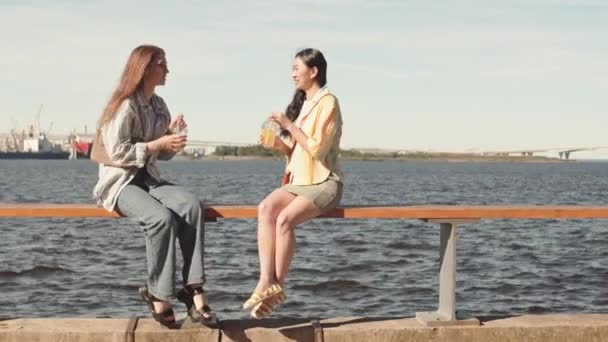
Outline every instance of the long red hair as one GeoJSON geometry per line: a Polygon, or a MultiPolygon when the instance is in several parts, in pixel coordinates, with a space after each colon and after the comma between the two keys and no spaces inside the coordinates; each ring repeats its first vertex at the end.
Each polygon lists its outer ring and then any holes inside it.
{"type": "Polygon", "coordinates": [[[153,61],[159,56],[164,55],[164,50],[156,46],[150,45],[142,45],[135,48],[130,55],[123,71],[118,85],[114,91],[103,112],[98,122],[98,127],[101,127],[114,119],[117,111],[122,102],[137,91],[142,86],[145,73],[149,65],[153,61]]]}

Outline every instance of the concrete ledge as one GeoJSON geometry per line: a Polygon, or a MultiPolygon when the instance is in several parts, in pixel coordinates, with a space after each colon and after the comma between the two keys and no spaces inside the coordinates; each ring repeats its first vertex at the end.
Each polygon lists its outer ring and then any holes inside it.
{"type": "Polygon", "coordinates": [[[126,331],[128,319],[17,319],[11,320],[0,321],[0,341],[4,342],[55,341],[75,342],[78,341],[99,342],[103,341],[114,342],[121,342],[125,341],[126,331]]]}
{"type": "MultiPolygon", "coordinates": [[[[317,336],[322,338],[324,342],[393,341],[481,342],[491,341],[495,342],[508,341],[595,342],[608,341],[608,315],[601,314],[573,315],[531,315],[511,317],[478,317],[483,325],[476,327],[451,327],[431,328],[420,325],[414,318],[366,318],[348,317],[320,320],[323,331],[317,330],[317,336]]],[[[151,319],[147,318],[139,321],[134,337],[136,342],[164,341],[168,342],[187,341],[236,341],[315,341],[315,332],[309,320],[297,319],[240,320],[230,320],[222,321],[222,330],[213,330],[202,327],[189,325],[177,330],[164,329],[151,319]]],[[[17,319],[0,321],[0,342],[24,342],[28,341],[69,342],[75,341],[94,342],[108,341],[117,342],[126,341],[127,336],[126,332],[129,319],[17,319]]]]}

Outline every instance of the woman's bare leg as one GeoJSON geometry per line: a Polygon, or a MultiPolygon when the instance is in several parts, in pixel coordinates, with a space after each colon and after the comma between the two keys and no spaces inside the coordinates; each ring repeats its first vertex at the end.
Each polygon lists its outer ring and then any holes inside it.
{"type": "Polygon", "coordinates": [[[275,272],[276,281],[281,284],[284,282],[295,251],[295,227],[302,223],[318,216],[321,214],[321,210],[316,207],[310,200],[302,196],[298,196],[286,207],[281,211],[276,219],[276,238],[275,264],[276,274],[275,272]]]}
{"type": "Polygon", "coordinates": [[[258,249],[260,264],[260,278],[255,290],[258,292],[262,291],[277,281],[275,276],[276,272],[275,265],[275,239],[276,223],[277,217],[281,211],[291,203],[296,197],[296,196],[282,189],[276,189],[261,202],[258,207],[258,249]]]}

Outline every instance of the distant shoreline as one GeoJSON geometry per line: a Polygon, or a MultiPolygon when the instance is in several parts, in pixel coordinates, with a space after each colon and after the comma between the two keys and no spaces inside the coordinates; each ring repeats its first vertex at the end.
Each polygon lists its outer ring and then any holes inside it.
{"type": "MultiPolygon", "coordinates": [[[[443,156],[426,156],[414,157],[410,156],[396,157],[388,156],[384,157],[380,156],[372,157],[341,157],[340,160],[355,161],[381,162],[388,161],[411,162],[448,162],[452,163],[475,162],[483,163],[487,162],[514,163],[561,163],[576,162],[576,159],[566,160],[555,158],[527,156],[518,156],[508,157],[490,156],[486,157],[480,156],[473,157],[469,156],[464,156],[460,157],[454,156],[447,157],[443,156]]],[[[258,160],[285,160],[281,157],[269,156],[236,156],[232,155],[222,156],[217,156],[214,155],[197,158],[186,156],[176,156],[173,160],[212,161],[235,161],[258,160]]]]}
{"type": "MultiPolygon", "coordinates": [[[[340,155],[340,160],[371,161],[435,162],[451,162],[456,163],[460,162],[479,163],[487,162],[502,163],[560,163],[575,162],[577,159],[562,159],[555,157],[550,157],[539,155],[531,155],[481,154],[461,152],[427,152],[372,150],[342,149],[340,155]]],[[[277,159],[284,160],[284,158],[278,151],[268,150],[260,145],[252,145],[250,146],[218,146],[212,154],[204,156],[185,155],[178,157],[184,159],[221,160],[267,160],[277,159]]]]}

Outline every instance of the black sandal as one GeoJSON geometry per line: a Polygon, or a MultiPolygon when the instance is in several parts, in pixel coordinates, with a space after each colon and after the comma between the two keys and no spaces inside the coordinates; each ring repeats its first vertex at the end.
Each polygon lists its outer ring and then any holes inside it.
{"type": "Polygon", "coordinates": [[[208,304],[208,300],[205,292],[201,287],[197,287],[191,290],[187,286],[178,291],[177,296],[178,300],[186,305],[188,311],[188,315],[194,322],[198,322],[210,328],[217,328],[218,326],[217,317],[212,311],[208,304]],[[197,295],[202,295],[204,304],[202,308],[198,309],[195,307],[193,297],[197,295]]]}
{"type": "Polygon", "coordinates": [[[160,313],[156,313],[154,307],[153,302],[157,302],[162,301],[149,293],[147,286],[143,287],[139,288],[139,293],[142,299],[147,305],[155,321],[160,322],[161,326],[166,327],[170,329],[176,329],[177,327],[174,312],[172,308],[169,308],[164,311],[160,313]],[[173,320],[167,320],[168,317],[173,317],[173,320]]]}

